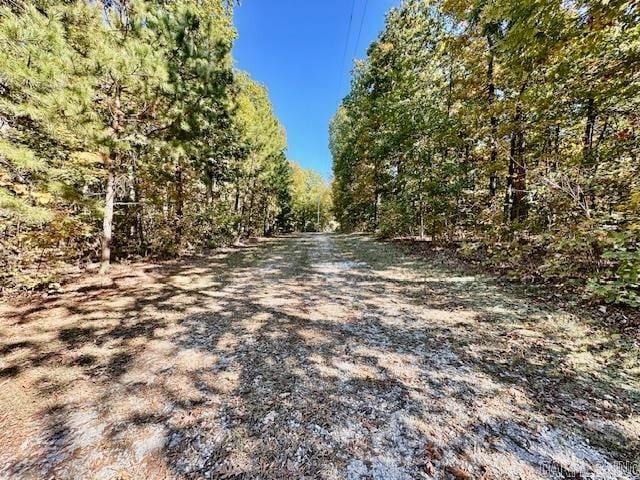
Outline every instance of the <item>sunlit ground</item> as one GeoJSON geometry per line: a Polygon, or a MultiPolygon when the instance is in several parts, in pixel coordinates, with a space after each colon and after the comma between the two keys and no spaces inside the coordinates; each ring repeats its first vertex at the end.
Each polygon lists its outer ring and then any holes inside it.
{"type": "Polygon", "coordinates": [[[485,279],[467,276],[444,262],[409,257],[393,246],[375,242],[364,236],[309,235],[287,237],[166,264],[117,267],[109,279],[90,279],[70,285],[61,295],[1,308],[0,350],[0,477],[19,478],[259,478],[394,479],[455,477],[466,473],[471,478],[562,478],[569,474],[598,475],[602,478],[633,478],[629,463],[640,457],[640,363],[637,349],[625,339],[564,312],[547,309],[501,290],[485,279]]]}

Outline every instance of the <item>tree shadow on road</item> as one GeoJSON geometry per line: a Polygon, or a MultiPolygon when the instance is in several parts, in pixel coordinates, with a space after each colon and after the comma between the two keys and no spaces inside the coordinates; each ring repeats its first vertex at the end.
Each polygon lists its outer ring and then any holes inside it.
{"type": "Polygon", "coordinates": [[[629,420],[638,414],[638,381],[624,369],[634,361],[632,349],[608,333],[591,330],[559,325],[560,313],[545,321],[547,312],[435,264],[424,264],[389,246],[381,246],[364,237],[307,235],[281,238],[243,249],[232,249],[169,263],[116,269],[108,280],[85,280],[60,295],[36,303],[5,308],[0,339],[1,425],[7,434],[0,442],[4,460],[0,472],[10,477],[191,478],[418,478],[418,474],[443,478],[458,467],[474,477],[525,474],[543,476],[544,465],[611,473],[610,456],[622,461],[634,458],[636,428],[629,420]],[[568,431],[574,427],[594,443],[594,448],[568,431]]]}

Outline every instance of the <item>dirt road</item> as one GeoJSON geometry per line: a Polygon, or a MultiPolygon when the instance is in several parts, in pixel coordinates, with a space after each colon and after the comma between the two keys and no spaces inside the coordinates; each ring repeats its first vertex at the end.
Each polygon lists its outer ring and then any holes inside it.
{"type": "Polygon", "coordinates": [[[307,234],[281,238],[166,264],[116,267],[109,279],[89,279],[67,286],[61,294],[25,304],[4,305],[0,314],[0,478],[119,479],[191,478],[358,479],[639,478],[631,462],[640,456],[640,374],[638,349],[622,337],[563,312],[541,306],[493,285],[488,279],[466,276],[444,261],[416,259],[393,246],[359,236],[307,234]]]}

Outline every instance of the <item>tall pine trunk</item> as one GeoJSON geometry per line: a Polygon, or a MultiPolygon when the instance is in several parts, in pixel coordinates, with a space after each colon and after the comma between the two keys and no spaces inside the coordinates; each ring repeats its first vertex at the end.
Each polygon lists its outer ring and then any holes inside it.
{"type": "MultiPolygon", "coordinates": [[[[490,122],[490,164],[493,169],[496,163],[498,154],[497,141],[497,134],[498,122],[493,110],[493,106],[495,99],[494,66],[494,60],[493,41],[490,36],[487,36],[487,41],[489,49],[489,57],[487,71],[488,93],[488,102],[491,113],[490,122]]],[[[497,193],[497,176],[495,172],[491,174],[490,179],[489,189],[491,197],[495,197],[497,193]]]]}
{"type": "Polygon", "coordinates": [[[425,234],[424,202],[423,187],[423,181],[424,173],[422,170],[422,161],[419,166],[421,166],[420,171],[418,183],[419,195],[418,199],[419,209],[419,238],[424,240],[425,234]]]}
{"type": "Polygon", "coordinates": [[[105,198],[105,203],[103,221],[103,230],[100,273],[105,274],[109,269],[111,258],[111,250],[113,223],[113,218],[115,194],[115,169],[114,160],[110,154],[105,156],[105,160],[107,171],[107,180],[105,198]]]}
{"type": "Polygon", "coordinates": [[[137,157],[135,162],[133,164],[133,196],[136,203],[136,211],[135,228],[139,245],[139,251],[146,255],[145,249],[144,220],[144,209],[140,191],[140,178],[137,171],[137,157]]]}
{"type": "Polygon", "coordinates": [[[176,216],[176,240],[178,247],[182,239],[183,229],[184,204],[183,171],[180,160],[179,159],[175,171],[176,197],[176,208],[175,212],[176,216]]]}
{"type": "MultiPolygon", "coordinates": [[[[118,155],[114,150],[115,147],[112,145],[109,153],[104,155],[105,166],[107,173],[107,181],[105,195],[105,203],[103,221],[103,232],[101,250],[101,262],[100,273],[104,274],[109,270],[111,259],[111,249],[113,230],[113,217],[115,198],[116,169],[118,161],[118,155]]],[[[120,132],[121,126],[120,120],[122,116],[120,96],[121,92],[120,85],[116,84],[113,102],[113,106],[111,124],[111,138],[114,144],[117,140],[120,132]]]]}

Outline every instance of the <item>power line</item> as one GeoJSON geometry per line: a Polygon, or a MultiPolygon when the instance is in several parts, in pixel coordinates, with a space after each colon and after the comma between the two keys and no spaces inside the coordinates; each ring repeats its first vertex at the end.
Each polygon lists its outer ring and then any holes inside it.
{"type": "Polygon", "coordinates": [[[368,0],[365,0],[363,11],[359,28],[359,30],[355,46],[354,51],[353,57],[355,58],[359,46],[359,42],[361,37],[363,26],[366,15],[368,0]]]}
{"type": "Polygon", "coordinates": [[[352,0],[352,5],[347,32],[347,35],[345,41],[345,45],[343,55],[343,66],[342,71],[344,71],[344,69],[346,61],[349,42],[351,34],[351,30],[355,8],[355,0],[352,0]]]}
{"type": "Polygon", "coordinates": [[[352,5],[351,10],[345,43],[344,50],[343,54],[342,67],[340,71],[340,78],[338,96],[339,96],[342,89],[343,83],[343,77],[345,70],[346,65],[349,42],[351,35],[351,31],[355,9],[356,0],[352,0],[352,5]]]}

